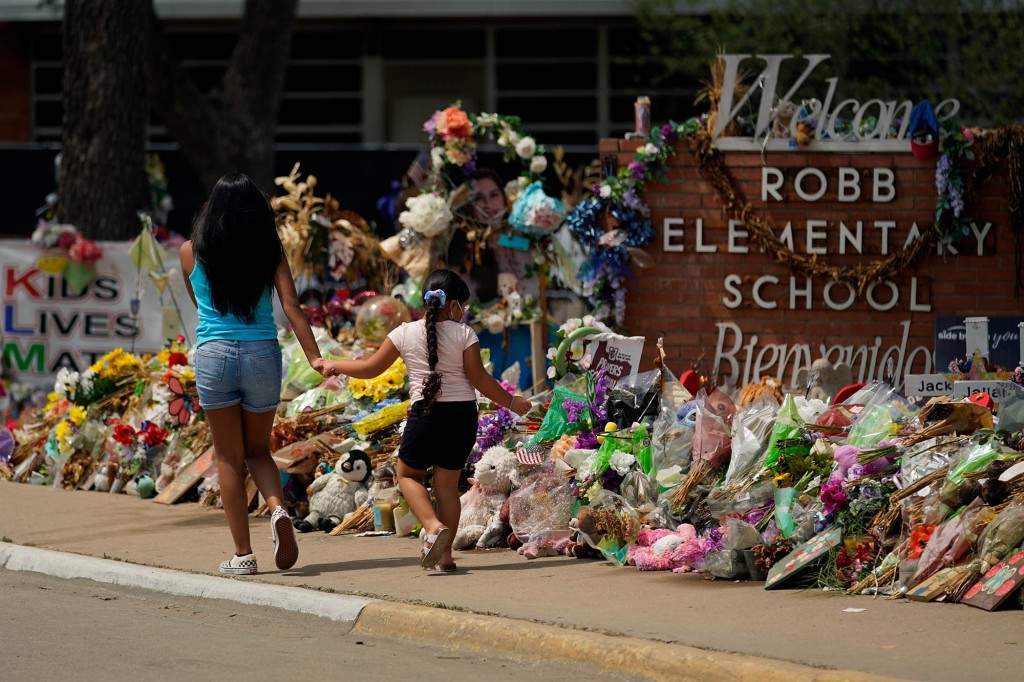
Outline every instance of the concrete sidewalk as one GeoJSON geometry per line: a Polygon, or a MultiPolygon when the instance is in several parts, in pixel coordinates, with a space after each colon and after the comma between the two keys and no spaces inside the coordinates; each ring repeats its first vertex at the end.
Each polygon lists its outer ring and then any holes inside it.
{"type": "MultiPolygon", "coordinates": [[[[1018,671],[1020,611],[989,613],[959,605],[925,604],[803,591],[766,592],[760,584],[702,580],[699,576],[640,572],[599,562],[557,557],[529,561],[507,550],[475,551],[456,555],[461,571],[452,575],[428,574],[419,569],[415,539],[331,537],[321,533],[300,535],[300,561],[294,569],[281,572],[273,569],[269,519],[253,519],[253,542],[262,572],[253,578],[229,580],[262,591],[261,583],[322,590],[324,600],[341,599],[337,594],[373,599],[359,607],[355,627],[369,633],[436,639],[468,647],[495,648],[512,657],[536,655],[572,660],[608,659],[604,667],[626,671],[637,665],[652,679],[679,679],[688,673],[706,679],[867,679],[848,670],[911,679],[944,680],[1012,678],[1018,671]],[[866,610],[859,613],[844,613],[850,607],[866,610]],[[750,656],[777,660],[760,662],[750,656]]],[[[0,482],[0,536],[5,542],[214,576],[220,561],[232,550],[222,511],[185,504],[167,507],[125,496],[57,490],[0,482]]]]}

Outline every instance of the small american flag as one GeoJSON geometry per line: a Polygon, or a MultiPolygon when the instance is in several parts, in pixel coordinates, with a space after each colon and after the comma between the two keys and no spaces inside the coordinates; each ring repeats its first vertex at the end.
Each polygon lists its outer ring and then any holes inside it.
{"type": "Polygon", "coordinates": [[[517,451],[517,460],[524,465],[540,465],[546,460],[546,450],[541,446],[535,444],[517,451]]]}

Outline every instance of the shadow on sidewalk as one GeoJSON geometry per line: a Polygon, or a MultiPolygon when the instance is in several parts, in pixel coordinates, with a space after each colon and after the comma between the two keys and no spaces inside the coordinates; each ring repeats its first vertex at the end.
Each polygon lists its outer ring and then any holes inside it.
{"type": "Polygon", "coordinates": [[[282,575],[304,577],[318,576],[327,573],[336,573],[350,571],[361,571],[385,568],[397,568],[418,567],[419,563],[414,557],[402,556],[398,557],[344,561],[328,563],[309,564],[275,573],[282,575]]]}

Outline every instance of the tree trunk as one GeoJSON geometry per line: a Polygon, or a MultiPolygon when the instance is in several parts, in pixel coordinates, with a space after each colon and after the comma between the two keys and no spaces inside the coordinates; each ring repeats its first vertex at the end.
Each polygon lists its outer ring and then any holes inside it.
{"type": "Polygon", "coordinates": [[[154,12],[150,12],[148,65],[150,72],[150,95],[153,106],[184,154],[199,173],[204,184],[209,188],[224,174],[235,171],[247,172],[266,191],[272,190],[273,149],[281,91],[283,87],[298,0],[246,0],[239,39],[219,88],[204,96],[168,52],[161,24],[154,12]]]}
{"type": "Polygon", "coordinates": [[[148,106],[144,59],[145,53],[144,34],[138,29],[145,22],[148,0],[66,0],[64,4],[63,35],[63,97],[64,111],[59,188],[58,216],[61,222],[74,224],[87,238],[121,240],[135,236],[140,229],[136,213],[144,204],[146,184],[144,169],[145,140],[148,106]]]}

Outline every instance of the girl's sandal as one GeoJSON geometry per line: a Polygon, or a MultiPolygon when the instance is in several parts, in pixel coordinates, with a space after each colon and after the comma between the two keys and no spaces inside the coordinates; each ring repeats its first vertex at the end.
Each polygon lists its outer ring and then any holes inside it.
{"type": "Polygon", "coordinates": [[[424,539],[424,544],[421,550],[421,566],[425,568],[429,568],[436,565],[443,554],[451,532],[446,526],[441,526],[435,534],[427,534],[424,539]]]}
{"type": "Polygon", "coordinates": [[[458,569],[455,563],[444,565],[439,563],[431,567],[424,568],[427,572],[444,573],[453,573],[458,569]]]}

